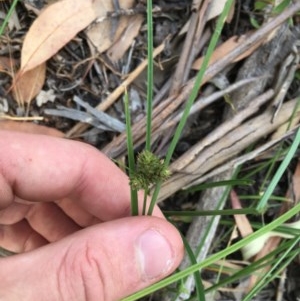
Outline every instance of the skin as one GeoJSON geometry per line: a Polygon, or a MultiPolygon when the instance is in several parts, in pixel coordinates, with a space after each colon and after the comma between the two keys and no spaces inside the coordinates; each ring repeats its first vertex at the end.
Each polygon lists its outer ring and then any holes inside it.
{"type": "Polygon", "coordinates": [[[0,258],[0,300],[31,300],[77,300],[81,301],[118,300],[158,281],[173,272],[179,264],[183,255],[183,246],[180,236],[175,228],[163,218],[161,211],[156,206],[153,216],[130,217],[130,194],[127,176],[107,158],[97,150],[82,143],[44,136],[0,131],[0,246],[20,254],[5,258],[0,258]]]}

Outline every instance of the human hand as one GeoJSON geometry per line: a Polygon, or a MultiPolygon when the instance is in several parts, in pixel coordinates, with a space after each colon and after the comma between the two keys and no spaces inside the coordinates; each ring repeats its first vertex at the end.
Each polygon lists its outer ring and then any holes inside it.
{"type": "Polygon", "coordinates": [[[130,196],[128,178],[109,160],[97,150],[87,145],[77,142],[42,136],[0,131],[0,246],[20,254],[5,258],[0,258],[0,300],[10,301],[15,300],[29,301],[64,300],[89,301],[98,300],[118,300],[159,280],[171,273],[178,266],[183,254],[182,241],[176,229],[164,219],[159,209],[155,207],[154,216],[130,217],[130,196]]]}

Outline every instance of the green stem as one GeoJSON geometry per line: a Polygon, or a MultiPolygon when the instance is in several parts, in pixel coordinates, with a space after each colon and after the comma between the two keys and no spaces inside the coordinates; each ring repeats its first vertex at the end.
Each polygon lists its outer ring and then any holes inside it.
{"type": "Polygon", "coordinates": [[[299,203],[287,212],[276,219],[272,222],[246,237],[240,241],[217,253],[212,255],[206,259],[199,263],[193,265],[184,270],[173,275],[163,280],[128,297],[121,300],[125,301],[131,301],[136,300],[167,286],[203,268],[208,266],[221,259],[238,250],[248,244],[255,239],[268,232],[271,231],[295,215],[299,213],[300,209],[300,203],[299,203]]]}
{"type": "Polygon", "coordinates": [[[147,33],[148,55],[147,80],[147,117],[146,140],[146,150],[150,151],[151,149],[151,144],[152,114],[152,110],[153,88],[153,27],[152,4],[152,0],[148,0],[147,3],[147,29],[148,33],[147,33]]]}
{"type": "Polygon", "coordinates": [[[194,102],[198,95],[199,90],[211,57],[219,39],[223,26],[232,6],[233,0],[227,0],[224,9],[222,13],[218,19],[215,30],[208,46],[207,53],[204,58],[202,65],[198,73],[190,96],[188,100],[181,119],[176,129],[174,136],[172,140],[165,159],[165,165],[168,166],[172,157],[173,153],[178,142],[189,115],[190,110],[194,102]]]}
{"type": "MultiPolygon", "coordinates": [[[[199,301],[204,301],[206,300],[205,295],[205,291],[203,283],[202,283],[200,271],[196,271],[195,273],[194,271],[195,287],[196,287],[197,299],[199,301]]],[[[185,249],[192,264],[197,264],[197,260],[188,242],[188,241],[182,233],[180,233],[184,244],[185,249]]]]}
{"type": "MultiPolygon", "coordinates": [[[[134,150],[133,145],[133,141],[131,127],[131,117],[129,107],[129,100],[128,96],[127,89],[125,89],[124,98],[125,111],[126,125],[127,143],[128,157],[129,172],[129,176],[131,179],[135,171],[134,150]]],[[[131,214],[134,216],[138,215],[138,203],[137,190],[133,189],[131,184],[130,186],[131,194],[131,214]]]]}
{"type": "MultiPolygon", "coordinates": [[[[179,140],[184,127],[189,116],[189,113],[194,102],[197,97],[199,90],[201,86],[204,75],[208,66],[209,61],[216,46],[223,27],[225,21],[230,11],[233,1],[234,0],[227,0],[224,8],[222,13],[218,19],[217,23],[216,28],[208,46],[207,53],[204,58],[202,65],[198,73],[190,96],[188,100],[181,119],[176,129],[174,136],[168,149],[164,163],[165,166],[168,166],[171,160],[174,151],[177,144],[179,140]]],[[[151,215],[157,199],[162,182],[156,184],[148,211],[148,215],[151,215]]]]}
{"type": "Polygon", "coordinates": [[[153,193],[149,207],[147,214],[148,215],[152,215],[154,207],[155,207],[156,202],[162,183],[161,181],[159,182],[155,185],[155,189],[153,193]]]}
{"type": "Polygon", "coordinates": [[[14,10],[16,6],[19,1],[20,0],[14,0],[10,7],[8,12],[2,24],[1,23],[0,32],[0,36],[2,35],[5,28],[14,10]]]}
{"type": "Polygon", "coordinates": [[[144,191],[144,195],[143,206],[142,215],[146,215],[147,202],[147,198],[149,191],[149,189],[147,189],[144,191]]]}
{"type": "Polygon", "coordinates": [[[275,188],[282,176],[284,172],[285,172],[288,165],[294,156],[295,153],[298,149],[300,142],[300,129],[298,129],[295,139],[284,159],[280,165],[274,176],[271,181],[268,188],[264,194],[256,209],[259,213],[261,213],[265,210],[266,206],[268,200],[272,194],[275,188]]]}

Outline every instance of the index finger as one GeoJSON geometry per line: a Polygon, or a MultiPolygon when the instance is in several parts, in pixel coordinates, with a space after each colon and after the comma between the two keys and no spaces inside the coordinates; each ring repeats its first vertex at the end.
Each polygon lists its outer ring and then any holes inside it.
{"type": "Polygon", "coordinates": [[[53,201],[68,197],[78,202],[87,211],[102,220],[110,220],[130,215],[130,191],[127,177],[121,170],[99,151],[92,147],[83,143],[40,135],[33,135],[14,132],[0,131],[0,148],[2,154],[0,158],[0,190],[1,194],[0,207],[13,202],[15,196],[34,202],[43,201],[53,201]]]}

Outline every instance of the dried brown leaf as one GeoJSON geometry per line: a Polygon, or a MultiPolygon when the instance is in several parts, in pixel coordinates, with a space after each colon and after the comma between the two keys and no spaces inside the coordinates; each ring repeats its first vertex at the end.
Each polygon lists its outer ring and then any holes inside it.
{"type": "Polygon", "coordinates": [[[20,104],[29,103],[41,90],[45,81],[46,71],[46,64],[45,62],[40,65],[35,67],[35,68],[25,72],[26,73],[19,72],[15,77],[12,85],[12,89],[13,95],[16,101],[20,104]]]}
{"type": "MultiPolygon", "coordinates": [[[[89,28],[86,31],[87,36],[90,43],[91,50],[97,49],[98,52],[101,53],[105,51],[114,43],[120,38],[122,34],[130,23],[131,18],[128,16],[122,16],[119,18],[107,18],[93,25],[89,28]]],[[[132,7],[134,3],[134,0],[120,0],[119,2],[121,9],[128,9],[132,7]]],[[[111,1],[108,1],[106,8],[107,9],[105,13],[109,11],[113,11],[114,9],[111,1]]],[[[130,43],[133,41],[131,39],[130,43]]]]}
{"type": "MultiPolygon", "coordinates": [[[[210,20],[220,15],[224,9],[227,0],[214,0],[211,2],[211,6],[207,17],[207,20],[210,20]]],[[[234,13],[235,1],[234,1],[232,5],[230,14],[228,17],[227,22],[230,22],[232,18],[234,13]]]]}
{"type": "Polygon", "coordinates": [[[0,72],[9,72],[7,73],[11,74],[16,64],[16,60],[13,60],[15,59],[9,57],[5,57],[1,56],[0,59],[0,72]]]}
{"type": "Polygon", "coordinates": [[[138,35],[139,31],[144,19],[142,15],[135,15],[137,16],[132,16],[128,21],[129,24],[123,33],[115,43],[108,49],[107,54],[111,61],[114,62],[122,58],[124,54],[130,46],[131,45],[134,38],[138,35]]]}
{"type": "MultiPolygon", "coordinates": [[[[300,162],[298,162],[293,176],[292,183],[291,182],[292,189],[289,189],[286,194],[286,198],[294,199],[296,203],[300,201],[300,162]]],[[[276,237],[270,237],[266,242],[263,248],[255,257],[254,260],[255,262],[262,258],[273,251],[274,250],[278,247],[282,239],[282,237],[274,236],[276,237]]],[[[270,266],[266,266],[257,273],[251,276],[249,284],[248,291],[251,290],[260,278],[259,275],[263,275],[264,274],[271,268],[270,266]]],[[[287,203],[283,203],[280,212],[281,214],[285,213],[288,209],[288,207],[287,203]]]]}
{"type": "Polygon", "coordinates": [[[21,69],[23,73],[34,68],[44,62],[52,56],[75,36],[80,31],[86,27],[98,17],[105,15],[107,11],[106,8],[111,1],[97,0],[63,0],[50,5],[39,15],[30,28],[25,38],[22,50],[21,59],[21,69]]]}
{"type": "MultiPolygon", "coordinates": [[[[209,64],[210,65],[214,64],[217,61],[221,59],[230,52],[244,42],[245,42],[251,33],[251,32],[248,33],[239,37],[237,36],[233,36],[216,48],[211,57],[209,64]]],[[[239,57],[238,56],[234,62],[237,62],[247,57],[251,54],[261,45],[263,41],[261,40],[260,42],[254,45],[241,55],[239,57]]],[[[203,61],[203,56],[195,61],[192,67],[193,69],[198,70],[201,68],[203,61]]]]}
{"type": "MultiPolygon", "coordinates": [[[[246,215],[244,214],[236,214],[238,215],[234,215],[234,218],[238,229],[242,237],[245,237],[253,233],[253,230],[251,225],[246,215]]],[[[242,207],[239,199],[237,195],[234,190],[231,190],[230,195],[230,197],[233,209],[241,209],[242,207]]]]}
{"type": "Polygon", "coordinates": [[[294,197],[296,202],[300,202],[300,161],[298,161],[297,166],[295,172],[293,176],[293,191],[294,197]]]}
{"type": "Polygon", "coordinates": [[[278,139],[284,135],[288,130],[294,127],[298,124],[299,124],[300,120],[300,116],[293,116],[293,119],[285,123],[278,127],[274,133],[272,135],[270,140],[274,140],[278,139]]]}

